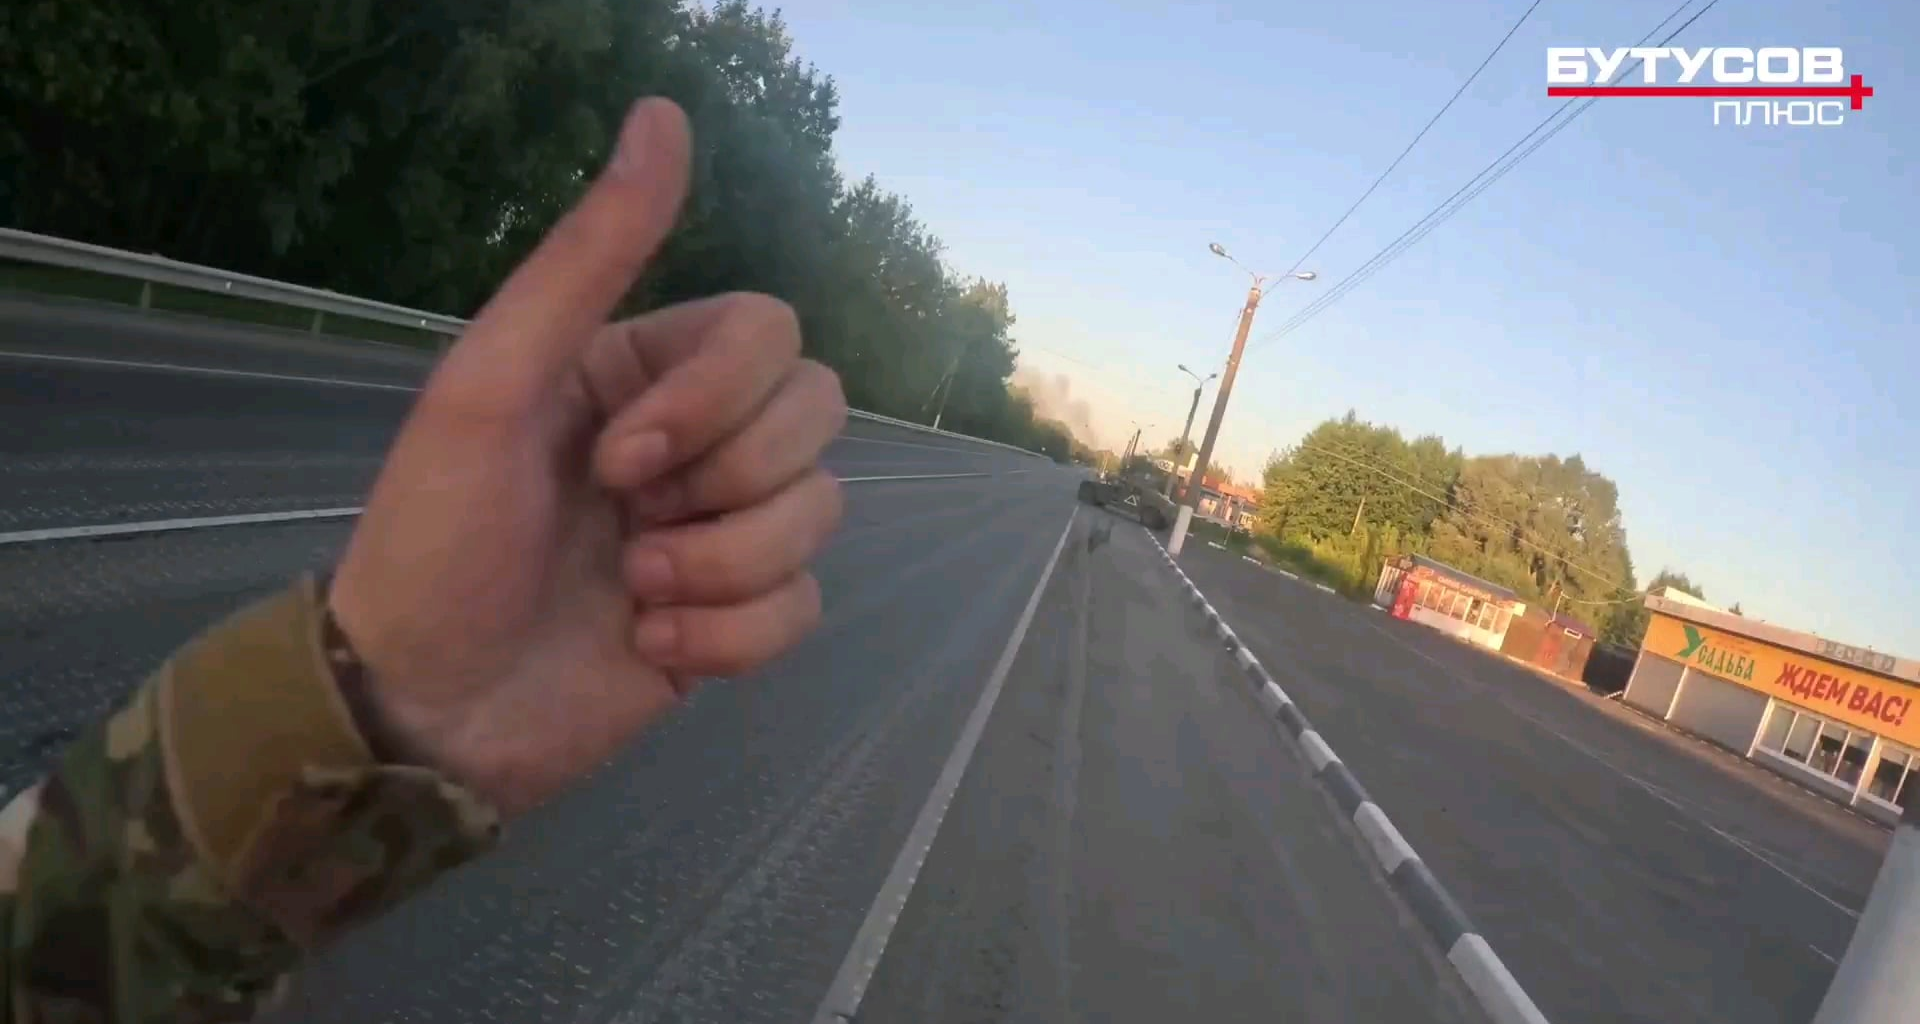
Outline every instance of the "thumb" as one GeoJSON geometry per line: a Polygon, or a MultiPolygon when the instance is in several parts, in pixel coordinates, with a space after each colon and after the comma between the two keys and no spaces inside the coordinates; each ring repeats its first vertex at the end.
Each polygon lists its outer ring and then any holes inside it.
{"type": "Polygon", "coordinates": [[[554,381],[577,365],[583,350],[671,231],[687,192],[691,142],[685,114],[671,100],[652,98],[637,102],[625,115],[611,160],[575,206],[562,217],[477,314],[436,373],[423,398],[453,398],[456,407],[511,411],[524,409],[553,392],[554,381]]]}

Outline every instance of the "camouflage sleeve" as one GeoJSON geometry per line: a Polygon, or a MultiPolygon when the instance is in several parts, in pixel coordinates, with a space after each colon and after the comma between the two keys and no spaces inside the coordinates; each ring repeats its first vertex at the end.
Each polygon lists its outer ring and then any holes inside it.
{"type": "Polygon", "coordinates": [[[0,811],[0,1024],[129,1024],[248,1021],[278,992],[304,950],[402,900],[442,872],[489,847],[498,833],[497,818],[476,797],[425,768],[377,763],[342,698],[320,641],[320,602],[313,580],[306,580],[235,614],[177,652],[117,713],[80,736],[47,777],[0,811]]]}

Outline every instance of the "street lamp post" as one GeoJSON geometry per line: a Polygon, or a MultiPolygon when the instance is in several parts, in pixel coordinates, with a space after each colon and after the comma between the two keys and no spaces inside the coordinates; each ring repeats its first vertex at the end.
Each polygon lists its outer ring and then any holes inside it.
{"type": "MultiPolygon", "coordinates": [[[[1205,473],[1211,458],[1257,306],[1270,287],[1265,276],[1247,271],[1252,280],[1239,320],[1232,351],[1223,372],[1207,429],[1185,489],[1168,547],[1169,553],[1177,556],[1182,550],[1200,494],[1204,487],[1205,473]]],[[[1318,276],[1314,271],[1296,271],[1281,276],[1272,283],[1290,279],[1312,281],[1318,276]]],[[[1214,243],[1208,247],[1215,255],[1227,259],[1246,271],[1221,245],[1214,243]]]]}
{"type": "Polygon", "coordinates": [[[1117,472],[1124,477],[1129,462],[1139,449],[1139,443],[1146,428],[1152,426],[1152,422],[1132,421],[1133,430],[1122,457],[1117,472]]]}
{"type": "Polygon", "coordinates": [[[1176,463],[1168,478],[1165,493],[1167,497],[1172,498],[1178,475],[1178,458],[1183,457],[1185,447],[1189,443],[1191,428],[1205,384],[1217,377],[1218,373],[1210,374],[1204,379],[1181,363],[1177,368],[1197,381],[1176,454],[1176,463]]]}

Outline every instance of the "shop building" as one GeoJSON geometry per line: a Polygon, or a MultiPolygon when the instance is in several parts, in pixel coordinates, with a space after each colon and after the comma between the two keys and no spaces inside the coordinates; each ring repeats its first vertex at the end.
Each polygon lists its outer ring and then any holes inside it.
{"type": "Polygon", "coordinates": [[[1372,603],[1401,618],[1421,624],[1567,678],[1581,679],[1597,638],[1594,629],[1572,617],[1531,606],[1510,589],[1415,553],[1385,560],[1372,603]]]}
{"type": "Polygon", "coordinates": [[[1677,592],[1646,597],[1650,622],[1622,699],[1640,710],[1725,747],[1862,812],[1892,824],[1911,800],[1920,799],[1920,732],[1920,663],[1839,643],[1725,611],[1677,592]]]}
{"type": "Polygon", "coordinates": [[[1373,603],[1399,618],[1416,622],[1463,640],[1495,650],[1501,649],[1513,619],[1525,612],[1525,605],[1513,591],[1424,556],[1412,554],[1386,560],[1377,583],[1373,603]]]}
{"type": "MultiPolygon", "coordinates": [[[[1202,519],[1235,529],[1251,531],[1255,528],[1261,495],[1258,489],[1228,482],[1210,472],[1203,480],[1195,505],[1195,515],[1202,519]]],[[[1187,463],[1176,468],[1170,459],[1160,458],[1154,464],[1175,474],[1177,488],[1186,488],[1193,466],[1191,456],[1187,463]]],[[[1176,489],[1175,497],[1182,493],[1176,489]]]]}
{"type": "Polygon", "coordinates": [[[1260,493],[1254,489],[1235,484],[1209,480],[1203,487],[1197,502],[1196,512],[1203,518],[1243,530],[1252,530],[1256,524],[1260,493]]]}

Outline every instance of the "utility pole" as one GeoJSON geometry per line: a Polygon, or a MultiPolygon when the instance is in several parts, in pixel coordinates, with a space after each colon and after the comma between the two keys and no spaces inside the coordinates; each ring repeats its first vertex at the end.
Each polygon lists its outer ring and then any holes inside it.
{"type": "Polygon", "coordinates": [[[937,431],[944,411],[944,407],[951,394],[958,372],[970,350],[972,344],[970,340],[956,355],[953,363],[939,384],[936,385],[936,392],[940,393],[940,400],[931,425],[937,431]],[[945,388],[944,392],[939,391],[943,384],[945,388]]]}
{"type": "Polygon", "coordinates": [[[940,392],[940,399],[931,425],[933,429],[938,430],[946,402],[951,393],[953,381],[958,368],[958,362],[955,366],[935,389],[939,390],[944,385],[944,390],[940,392]]]}
{"type": "Polygon", "coordinates": [[[1262,297],[1261,289],[1257,282],[1249,291],[1239,319],[1232,351],[1223,372],[1206,432],[1182,496],[1168,550],[1175,556],[1181,552],[1199,496],[1204,488],[1205,474],[1212,456],[1255,312],[1262,297]]]}
{"type": "MultiPolygon", "coordinates": [[[[1181,553],[1205,480],[1205,473],[1212,456],[1255,312],[1265,292],[1263,288],[1264,278],[1248,271],[1253,280],[1241,312],[1231,353],[1223,372],[1206,432],[1186,486],[1167,549],[1173,556],[1181,553]]],[[[1314,280],[1317,275],[1311,271],[1288,272],[1282,279],[1314,280]]],[[[1209,247],[1214,254],[1239,264],[1216,242],[1209,247]]]]}

